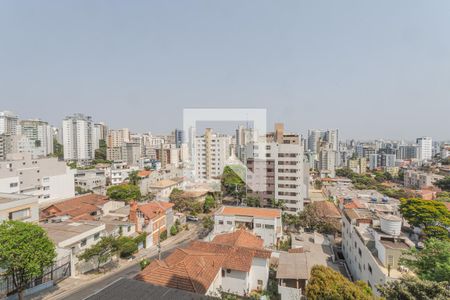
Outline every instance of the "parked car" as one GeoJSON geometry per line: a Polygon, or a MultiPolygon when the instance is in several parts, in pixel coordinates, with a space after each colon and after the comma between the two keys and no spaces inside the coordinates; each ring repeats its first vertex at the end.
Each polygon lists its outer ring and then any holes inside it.
{"type": "Polygon", "coordinates": [[[186,221],[197,222],[199,221],[199,218],[195,216],[187,216],[186,220],[187,219],[188,220],[186,221]]]}

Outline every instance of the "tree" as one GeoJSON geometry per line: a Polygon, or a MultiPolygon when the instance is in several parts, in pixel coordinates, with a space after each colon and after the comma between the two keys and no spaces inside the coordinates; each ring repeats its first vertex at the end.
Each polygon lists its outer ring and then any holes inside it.
{"type": "Polygon", "coordinates": [[[236,198],[242,198],[245,193],[245,182],[241,179],[245,177],[245,168],[237,165],[231,166],[225,166],[221,179],[221,184],[223,188],[225,195],[232,196],[236,198]]]}
{"type": "Polygon", "coordinates": [[[268,204],[270,208],[283,209],[285,209],[285,204],[283,200],[276,200],[275,198],[271,198],[268,202],[269,202],[268,204]]]}
{"type": "Polygon", "coordinates": [[[107,191],[107,196],[114,200],[119,200],[123,201],[128,202],[132,200],[140,200],[141,198],[140,188],[134,185],[124,184],[122,185],[118,185],[109,187],[107,191]]]}
{"type": "Polygon", "coordinates": [[[373,299],[372,292],[366,283],[360,281],[352,282],[339,273],[328,267],[320,265],[315,265],[311,270],[310,279],[306,288],[306,295],[309,300],[329,299],[330,300],[351,300],[355,299],[362,300],[366,300],[373,299]]]}
{"type": "Polygon", "coordinates": [[[134,170],[136,171],[131,171],[128,175],[128,180],[131,185],[137,186],[141,178],[139,177],[138,172],[138,171],[134,170]]]}
{"type": "Polygon", "coordinates": [[[59,143],[58,142],[56,138],[53,138],[53,155],[57,157],[61,160],[64,159],[64,154],[63,145],[59,143]]]}
{"type": "Polygon", "coordinates": [[[125,258],[130,256],[134,253],[138,251],[138,245],[134,239],[130,237],[123,236],[119,236],[115,241],[115,245],[113,245],[113,248],[117,250],[122,258],[125,258]]]}
{"type": "Polygon", "coordinates": [[[81,254],[77,257],[81,260],[86,261],[94,260],[97,264],[97,271],[99,271],[101,265],[109,261],[113,255],[119,251],[117,242],[115,238],[111,236],[106,237],[102,237],[100,241],[87,249],[81,254]]]}
{"type": "MultiPolygon", "coordinates": [[[[415,198],[401,200],[400,211],[403,217],[407,220],[409,224],[418,227],[425,227],[424,233],[430,235],[427,237],[433,237],[438,231],[435,227],[444,227],[450,225],[450,214],[445,205],[441,202],[433,200],[426,200],[415,198]],[[427,227],[432,227],[428,229],[427,227]]],[[[441,235],[443,231],[439,230],[439,235],[441,235]]]]}
{"type": "Polygon", "coordinates": [[[408,267],[418,275],[420,279],[440,282],[443,281],[448,281],[450,278],[450,242],[431,238],[426,240],[424,249],[420,250],[414,248],[407,251],[401,256],[400,263],[408,267]]]}
{"type": "Polygon", "coordinates": [[[450,192],[450,176],[447,176],[435,182],[434,185],[438,186],[440,188],[445,191],[450,192]]]}
{"type": "Polygon", "coordinates": [[[416,300],[443,300],[450,299],[450,289],[447,282],[438,282],[423,280],[415,276],[403,276],[400,280],[390,281],[384,285],[378,286],[381,296],[387,299],[416,300]]]}
{"type": "Polygon", "coordinates": [[[173,225],[172,225],[170,229],[170,234],[171,236],[175,236],[178,232],[178,230],[177,226],[173,225]]]}
{"type": "Polygon", "coordinates": [[[210,210],[216,206],[216,203],[214,197],[210,195],[207,195],[205,199],[205,201],[203,207],[203,211],[206,213],[210,212],[210,210]]]}
{"type": "Polygon", "coordinates": [[[42,275],[44,270],[52,265],[56,256],[55,247],[53,243],[48,237],[46,231],[37,225],[18,221],[6,221],[0,224],[0,268],[4,277],[11,277],[18,294],[19,299],[23,299],[25,290],[27,285],[31,279],[42,275]]]}
{"type": "Polygon", "coordinates": [[[247,206],[252,207],[261,207],[260,199],[258,197],[248,196],[244,199],[244,202],[247,206]]]}
{"type": "Polygon", "coordinates": [[[106,142],[104,139],[100,139],[102,140],[99,140],[99,149],[96,149],[95,152],[95,160],[97,160],[106,161],[107,157],[107,147],[106,142]]]}
{"type": "Polygon", "coordinates": [[[323,215],[316,203],[312,203],[304,207],[303,211],[298,214],[297,226],[310,229],[315,230],[321,233],[332,234],[336,233],[339,229],[339,222],[335,222],[335,221],[323,215]]]}
{"type": "Polygon", "coordinates": [[[207,216],[202,219],[203,228],[208,230],[208,232],[212,230],[213,230],[214,226],[214,220],[209,216],[207,216]]]}

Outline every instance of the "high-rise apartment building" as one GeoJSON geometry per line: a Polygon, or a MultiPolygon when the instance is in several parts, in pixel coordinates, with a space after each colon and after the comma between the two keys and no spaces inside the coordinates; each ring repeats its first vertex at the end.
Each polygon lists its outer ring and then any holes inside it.
{"type": "Polygon", "coordinates": [[[207,128],[203,136],[195,138],[193,158],[194,174],[197,179],[211,179],[215,177],[221,176],[226,162],[231,155],[231,136],[227,135],[214,134],[211,128],[207,128]]]}
{"type": "Polygon", "coordinates": [[[319,154],[318,162],[318,166],[317,168],[320,173],[321,178],[330,177],[335,177],[336,161],[337,156],[337,152],[338,151],[334,150],[334,145],[330,143],[326,142],[325,142],[321,144],[319,154]]]}
{"type": "Polygon", "coordinates": [[[80,114],[75,114],[72,116],[67,116],[63,121],[62,127],[63,135],[64,159],[71,161],[88,161],[94,159],[94,155],[95,151],[93,143],[94,128],[94,124],[91,117],[80,114]]]}
{"type": "Polygon", "coordinates": [[[274,133],[269,133],[265,142],[255,142],[246,145],[247,167],[249,171],[246,176],[250,195],[260,198],[262,205],[267,206],[272,199],[283,201],[287,212],[295,213],[303,210],[304,199],[307,197],[307,181],[308,173],[304,163],[304,145],[302,144],[301,137],[297,134],[284,133],[284,128],[278,124],[274,133]]]}
{"type": "Polygon", "coordinates": [[[432,158],[432,138],[430,137],[419,137],[421,138],[417,138],[416,142],[418,146],[418,156],[420,161],[431,160],[432,158]]]}
{"type": "Polygon", "coordinates": [[[1,112],[0,113],[0,134],[6,134],[15,135],[17,134],[18,116],[13,113],[9,111],[3,111],[1,112]]]}
{"type": "Polygon", "coordinates": [[[107,159],[111,161],[120,161],[124,160],[122,152],[124,144],[131,141],[131,137],[130,132],[128,128],[123,128],[116,130],[109,130],[106,141],[107,145],[107,159]]]}
{"type": "Polygon", "coordinates": [[[32,119],[28,120],[20,120],[18,128],[18,134],[25,136],[29,143],[29,148],[33,157],[43,157],[47,156],[53,152],[53,131],[51,126],[46,122],[39,120],[35,120],[32,119]]]}

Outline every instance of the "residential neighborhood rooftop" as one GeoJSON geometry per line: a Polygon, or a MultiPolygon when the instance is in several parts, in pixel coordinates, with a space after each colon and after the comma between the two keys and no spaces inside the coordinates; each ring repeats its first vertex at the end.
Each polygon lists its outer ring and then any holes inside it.
{"type": "Polygon", "coordinates": [[[216,214],[221,215],[235,215],[255,217],[264,218],[277,218],[281,217],[281,212],[283,212],[279,209],[266,208],[246,207],[223,206],[216,214]]]}
{"type": "Polygon", "coordinates": [[[75,222],[71,221],[63,221],[65,222],[51,223],[43,223],[39,225],[46,230],[49,236],[55,243],[59,243],[67,240],[71,238],[79,235],[90,230],[101,227],[105,228],[104,224],[100,222],[88,221],[79,221],[75,222]]]}

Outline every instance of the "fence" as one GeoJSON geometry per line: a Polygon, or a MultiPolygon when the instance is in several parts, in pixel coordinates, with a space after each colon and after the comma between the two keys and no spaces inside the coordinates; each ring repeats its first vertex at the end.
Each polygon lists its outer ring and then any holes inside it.
{"type": "MultiPolygon", "coordinates": [[[[70,276],[71,274],[71,259],[70,255],[57,261],[49,268],[45,269],[42,276],[30,279],[26,287],[26,290],[35,288],[41,285],[48,283],[54,284],[70,276]]],[[[14,285],[13,280],[11,276],[7,277],[0,278],[0,298],[11,295],[15,294],[17,291],[14,285]]]]}

